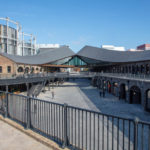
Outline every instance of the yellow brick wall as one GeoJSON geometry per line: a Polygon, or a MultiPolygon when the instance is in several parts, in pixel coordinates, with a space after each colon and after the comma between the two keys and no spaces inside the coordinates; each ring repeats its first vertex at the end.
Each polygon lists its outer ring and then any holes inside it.
{"type": "Polygon", "coordinates": [[[7,58],[1,55],[0,56],[0,66],[2,66],[2,73],[0,73],[0,75],[11,75],[16,73],[16,63],[15,63],[7,58]],[[8,74],[7,67],[10,66],[11,68],[11,72],[9,73],[8,74]]]}

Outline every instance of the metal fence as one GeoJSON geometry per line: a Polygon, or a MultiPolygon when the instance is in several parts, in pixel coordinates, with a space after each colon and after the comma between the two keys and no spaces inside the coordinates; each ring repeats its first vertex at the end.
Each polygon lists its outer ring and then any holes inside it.
{"type": "Polygon", "coordinates": [[[150,80],[150,75],[148,74],[139,74],[125,73],[97,73],[94,75],[99,76],[103,76],[108,77],[106,76],[110,77],[125,78],[133,79],[137,79],[142,80],[140,79],[145,80],[150,80]]]}
{"type": "Polygon", "coordinates": [[[34,131],[42,135],[55,141],[64,147],[65,146],[71,149],[96,150],[150,150],[150,123],[143,122],[136,119],[135,120],[104,114],[97,112],[66,105],[60,104],[28,97],[20,95],[16,95],[11,93],[0,92],[0,112],[7,117],[12,119],[23,125],[27,129],[29,128],[34,131]]]}

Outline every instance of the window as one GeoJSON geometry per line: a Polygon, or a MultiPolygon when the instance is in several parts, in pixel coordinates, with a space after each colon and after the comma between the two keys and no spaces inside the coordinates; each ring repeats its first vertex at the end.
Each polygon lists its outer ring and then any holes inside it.
{"type": "Polygon", "coordinates": [[[23,68],[21,67],[19,67],[18,70],[18,72],[23,72],[23,68]]]}
{"type": "Polygon", "coordinates": [[[10,73],[11,73],[11,66],[7,66],[7,72],[10,73]]]}
{"type": "Polygon", "coordinates": [[[0,73],[2,73],[2,66],[0,66],[0,73]]]}

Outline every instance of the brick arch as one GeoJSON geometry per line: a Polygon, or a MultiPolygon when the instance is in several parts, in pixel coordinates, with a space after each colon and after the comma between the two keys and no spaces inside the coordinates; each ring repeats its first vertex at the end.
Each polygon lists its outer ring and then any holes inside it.
{"type": "Polygon", "coordinates": [[[23,66],[18,66],[17,71],[19,73],[24,73],[24,70],[23,66]]]}

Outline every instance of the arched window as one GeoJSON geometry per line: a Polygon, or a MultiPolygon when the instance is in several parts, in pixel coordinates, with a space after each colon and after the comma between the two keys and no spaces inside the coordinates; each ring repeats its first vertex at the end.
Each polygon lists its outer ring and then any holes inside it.
{"type": "Polygon", "coordinates": [[[24,71],[23,68],[24,67],[19,67],[18,69],[18,73],[19,71],[20,73],[24,71]]]}

